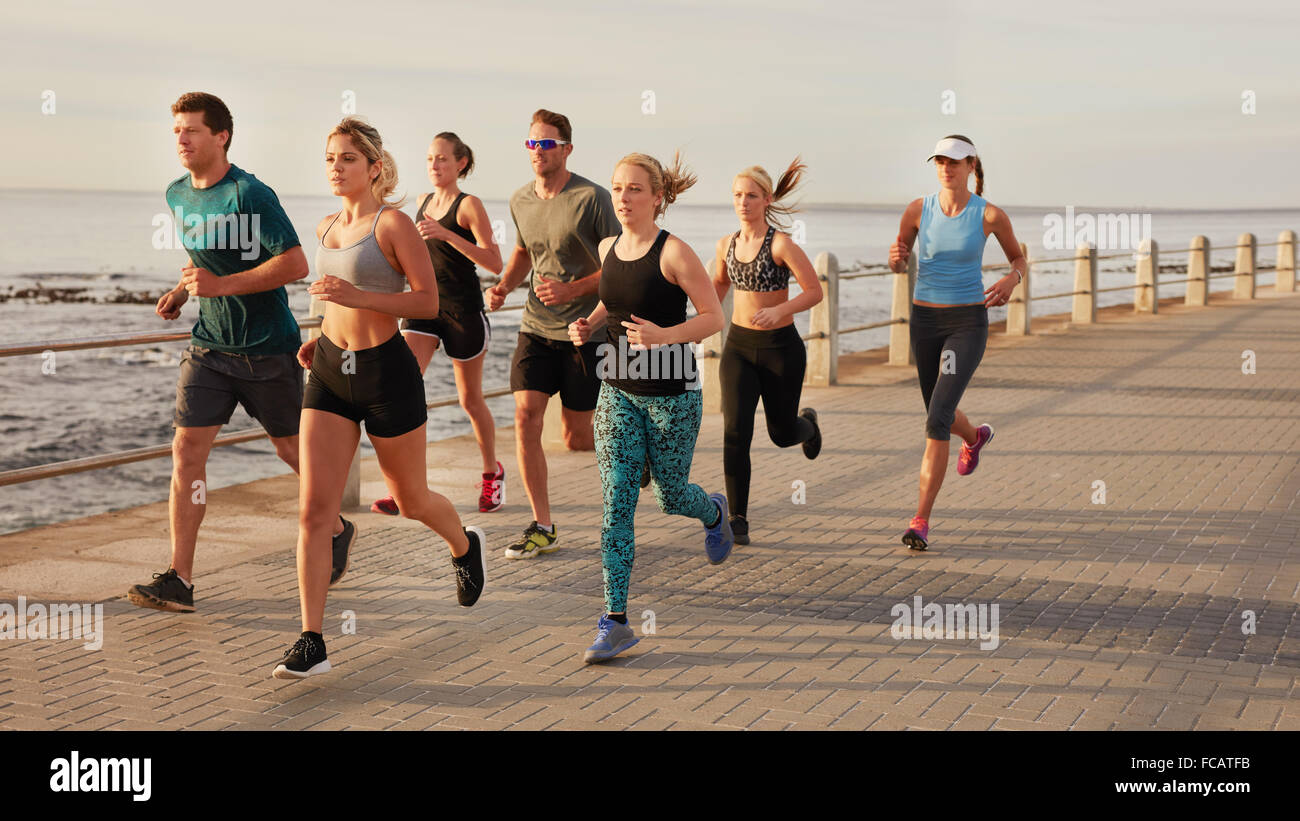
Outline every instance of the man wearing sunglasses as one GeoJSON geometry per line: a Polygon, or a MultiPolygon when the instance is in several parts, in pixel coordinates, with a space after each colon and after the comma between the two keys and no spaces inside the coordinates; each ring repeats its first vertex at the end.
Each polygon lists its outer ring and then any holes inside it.
{"type": "Polygon", "coordinates": [[[558,549],[558,532],[550,516],[546,459],[542,447],[543,417],[552,394],[561,394],[563,439],[569,450],[594,450],[592,419],[600,387],[596,364],[596,341],[577,347],[569,339],[567,325],[595,309],[600,272],[598,243],[620,231],[608,190],[568,170],[565,163],[573,148],[571,126],[566,116],[541,109],[533,114],[526,145],[536,178],[514,193],[509,202],[518,240],[497,284],[486,292],[488,308],[495,311],[531,271],[530,288],[511,369],[510,385],[516,402],[515,429],[518,467],[535,517],[519,540],[507,548],[504,555],[513,559],[532,558],[558,549]]]}

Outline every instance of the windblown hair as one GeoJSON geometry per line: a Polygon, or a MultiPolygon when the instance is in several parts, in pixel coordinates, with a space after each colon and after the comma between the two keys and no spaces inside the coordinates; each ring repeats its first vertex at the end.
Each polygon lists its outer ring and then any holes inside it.
{"type": "Polygon", "coordinates": [[[765,195],[771,197],[772,201],[765,210],[764,217],[768,223],[782,229],[788,227],[787,216],[798,212],[798,203],[786,205],[783,201],[800,186],[807,167],[797,156],[782,174],[775,187],[769,174],[761,167],[756,165],[746,168],[737,174],[736,178],[744,177],[758,185],[765,195]]]}
{"type": "Polygon", "coordinates": [[[688,170],[682,163],[680,152],[675,152],[672,167],[666,168],[656,159],[646,154],[640,153],[628,154],[617,163],[616,167],[627,164],[636,166],[646,170],[650,178],[652,192],[663,197],[654,215],[657,221],[666,211],[667,207],[675,201],[678,196],[697,182],[697,177],[688,170]]]}
{"type": "Polygon", "coordinates": [[[374,127],[361,118],[349,116],[343,119],[330,133],[326,139],[338,135],[350,138],[356,150],[364,156],[370,165],[381,163],[380,173],[371,183],[372,192],[377,200],[386,206],[399,207],[404,203],[405,198],[390,202],[388,198],[396,188],[398,180],[398,173],[395,161],[391,154],[383,148],[382,138],[374,127]]]}

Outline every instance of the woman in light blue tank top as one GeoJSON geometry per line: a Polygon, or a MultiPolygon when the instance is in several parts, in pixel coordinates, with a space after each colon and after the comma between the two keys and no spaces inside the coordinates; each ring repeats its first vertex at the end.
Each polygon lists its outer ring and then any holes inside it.
{"type": "Polygon", "coordinates": [[[909,330],[926,412],[926,447],[921,469],[918,508],[901,540],[913,550],[928,547],[929,516],[947,470],[951,432],[964,439],[958,461],[958,475],[972,474],[978,464],[980,449],[994,437],[991,424],[973,425],[957,406],[983,355],[988,335],[987,308],[1007,304],[1027,265],[1006,212],[983,199],[984,169],[971,141],[959,134],[940,139],[930,159],[934,160],[941,190],[910,203],[902,216],[899,234],[890,251],[890,269],[897,273],[905,272],[914,240],[917,245],[917,274],[909,330]],[[986,289],[982,277],[983,253],[988,235],[995,234],[1011,265],[1011,272],[986,289]],[[968,191],[971,172],[976,176],[975,193],[968,191]]]}
{"type": "Polygon", "coordinates": [[[386,483],[405,517],[420,521],[445,540],[450,548],[459,604],[472,607],[482,591],[486,569],[484,535],[477,527],[464,528],[450,500],[428,489],[426,467],[426,406],[421,368],[398,330],[398,317],[435,317],[439,300],[432,262],[413,220],[386,202],[397,184],[396,166],[376,130],[360,119],[348,117],[329,134],[325,162],[333,193],[341,198],[342,210],[319,223],[316,266],[319,277],[308,290],[326,305],[319,338],[303,344],[297,358],[311,372],[304,393],[299,445],[300,491],[298,578],[303,633],[272,672],[276,678],[298,679],[330,671],[321,627],[328,587],[341,579],[348,569],[350,542],[335,546],[330,536],[364,421],[386,483]]]}

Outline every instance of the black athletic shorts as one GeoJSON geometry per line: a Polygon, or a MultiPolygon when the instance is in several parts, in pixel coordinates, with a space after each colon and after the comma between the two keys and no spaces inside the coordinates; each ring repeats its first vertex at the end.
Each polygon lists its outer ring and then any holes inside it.
{"type": "Polygon", "coordinates": [[[490,325],[485,311],[481,309],[473,313],[442,312],[434,319],[402,319],[401,330],[405,333],[415,333],[434,337],[440,340],[442,349],[450,359],[457,361],[470,361],[486,352],[490,336],[490,325]]]}
{"type": "Polygon", "coordinates": [[[400,333],[396,333],[380,346],[354,351],[341,350],[325,336],[320,336],[314,353],[302,407],[324,411],[345,417],[359,424],[364,421],[367,434],[373,437],[396,437],[418,428],[428,421],[423,379],[417,360],[400,333]]]}
{"type": "Polygon", "coordinates": [[[259,422],[271,437],[285,437],[298,435],[303,392],[302,370],[296,360],[296,354],[254,355],[233,354],[190,345],[181,357],[173,423],[175,427],[201,427],[227,424],[237,404],[242,405],[248,414],[259,422]]]}
{"type": "Polygon", "coordinates": [[[511,368],[510,387],[512,391],[531,390],[551,395],[559,391],[563,407],[576,411],[591,411],[595,409],[600,389],[600,381],[597,375],[597,342],[591,341],[579,348],[567,340],[552,340],[532,333],[520,332],[511,368]]]}

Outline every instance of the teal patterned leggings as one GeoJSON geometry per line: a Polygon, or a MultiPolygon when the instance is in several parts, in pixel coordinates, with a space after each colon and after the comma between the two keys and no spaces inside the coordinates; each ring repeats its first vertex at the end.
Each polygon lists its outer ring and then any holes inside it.
{"type": "Polygon", "coordinates": [[[660,509],[665,513],[694,517],[707,527],[718,519],[718,507],[699,486],[688,482],[702,411],[701,391],[691,390],[672,396],[642,396],[627,393],[607,384],[602,384],[593,422],[597,461],[603,489],[603,513],[601,539],[606,610],[611,613],[625,612],[635,547],[634,517],[640,491],[641,472],[648,459],[653,479],[652,487],[660,509]]]}

